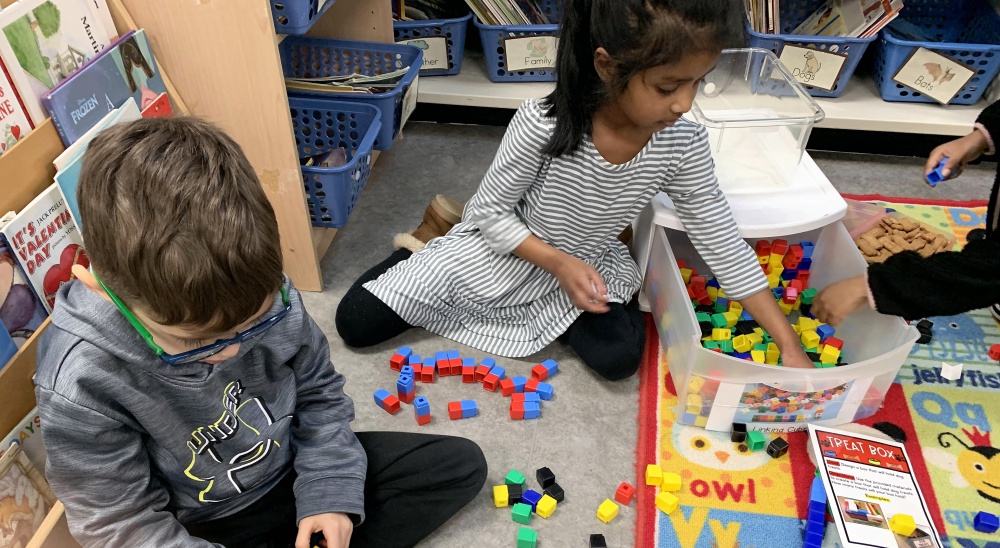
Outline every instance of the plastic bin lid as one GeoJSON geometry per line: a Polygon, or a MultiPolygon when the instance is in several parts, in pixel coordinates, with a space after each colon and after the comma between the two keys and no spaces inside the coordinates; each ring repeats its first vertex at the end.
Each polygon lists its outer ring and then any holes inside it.
{"type": "MultiPolygon", "coordinates": [[[[797,175],[790,186],[775,191],[745,192],[726,194],[741,235],[745,238],[771,238],[801,233],[820,228],[842,219],[846,214],[848,207],[846,202],[822,172],[808,153],[804,153],[797,175]]],[[[677,230],[684,231],[673,204],[664,192],[653,199],[654,224],[677,230]]]]}

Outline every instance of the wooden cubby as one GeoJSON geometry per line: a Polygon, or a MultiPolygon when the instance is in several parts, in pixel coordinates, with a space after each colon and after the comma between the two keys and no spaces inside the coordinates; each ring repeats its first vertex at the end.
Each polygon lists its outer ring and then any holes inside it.
{"type": "MultiPolygon", "coordinates": [[[[323,285],[319,265],[337,230],[313,228],[309,218],[277,48],[281,37],[274,34],[269,3],[264,0],[222,0],[183,2],[155,0],[107,0],[119,33],[145,28],[177,111],[210,119],[229,133],[242,147],[258,175],[275,210],[280,229],[285,270],[300,290],[321,291],[323,285]]],[[[55,172],[52,161],[65,149],[51,121],[47,120],[0,157],[0,213],[21,209],[52,183],[55,172]]],[[[310,30],[311,36],[378,41],[392,41],[391,3],[383,0],[330,0],[336,2],[310,30]]],[[[49,323],[48,319],[0,372],[0,432],[10,432],[35,406],[33,382],[38,339],[49,323]]],[[[56,503],[27,548],[78,548],[69,534],[62,504],[56,503]]],[[[0,9],[13,4],[15,0],[0,0],[0,9]]]]}

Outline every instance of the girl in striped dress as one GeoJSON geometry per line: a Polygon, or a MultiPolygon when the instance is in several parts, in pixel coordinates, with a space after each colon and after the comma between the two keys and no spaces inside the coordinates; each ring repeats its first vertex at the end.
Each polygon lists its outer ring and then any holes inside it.
{"type": "MultiPolygon", "coordinates": [[[[570,0],[564,3],[555,91],[543,100],[529,100],[518,110],[479,189],[466,206],[459,223],[415,252],[403,248],[362,276],[346,294],[337,310],[336,325],[346,345],[357,347],[376,345],[416,326],[492,354],[518,358],[537,352],[561,336],[594,372],[609,380],[625,379],[637,372],[643,353],[645,328],[635,297],[642,278],[625,245],[616,238],[659,191],[669,194],[691,240],[730,298],[739,301],[775,339],[786,366],[813,367],[789,323],[777,305],[753,250],[743,241],[715,177],[705,129],[685,119],[702,78],[711,71],[739,12],[729,0],[570,0]]],[[[426,222],[416,234],[427,237],[426,222]]]]}

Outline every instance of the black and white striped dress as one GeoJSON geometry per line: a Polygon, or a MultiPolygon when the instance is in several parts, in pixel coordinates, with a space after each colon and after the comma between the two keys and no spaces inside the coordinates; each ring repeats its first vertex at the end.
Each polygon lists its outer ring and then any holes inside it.
{"type": "Polygon", "coordinates": [[[518,110],[477,193],[466,206],[461,224],[364,287],[397,312],[405,321],[484,352],[509,357],[521,357],[537,352],[567,330],[580,313],[552,275],[511,253],[530,234],[593,265],[605,281],[612,301],[627,303],[640,288],[641,276],[626,247],[615,238],[658,193],[667,192],[694,244],[730,298],[739,299],[769,287],[752,249],[740,238],[730,210],[716,180],[705,129],[685,119],[655,134],[640,153],[626,164],[615,165],[605,161],[588,138],[575,153],[551,160],[540,152],[554,129],[554,119],[546,117],[538,101],[529,100],[518,110]]]}

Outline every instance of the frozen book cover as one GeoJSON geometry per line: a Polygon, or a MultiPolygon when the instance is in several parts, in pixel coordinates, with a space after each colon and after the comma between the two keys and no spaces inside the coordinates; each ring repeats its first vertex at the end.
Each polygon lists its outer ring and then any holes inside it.
{"type": "Polygon", "coordinates": [[[110,112],[123,105],[129,98],[133,98],[141,111],[154,104],[161,95],[167,91],[143,30],[126,35],[43,97],[43,102],[65,144],[70,145],[96,125],[110,112]]]}
{"type": "Polygon", "coordinates": [[[9,76],[9,72],[1,58],[0,60],[0,155],[1,155],[32,130],[33,126],[29,119],[22,102],[9,76]]]}
{"type": "Polygon", "coordinates": [[[84,250],[82,238],[58,185],[53,183],[0,230],[35,292],[41,299],[49,313],[55,303],[56,294],[61,286],[73,278],[72,267],[78,264],[89,268],[89,260],[84,250]]]}

